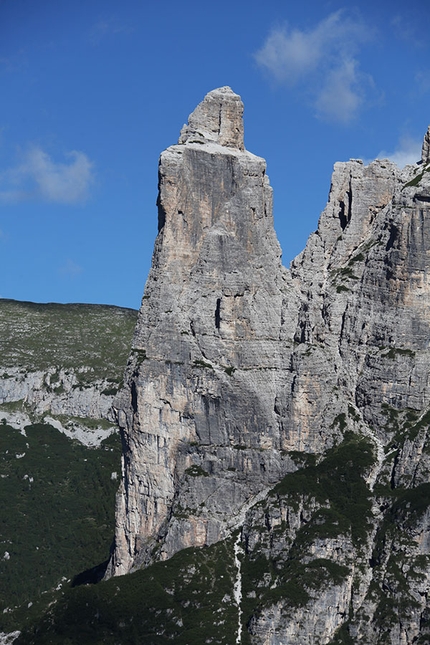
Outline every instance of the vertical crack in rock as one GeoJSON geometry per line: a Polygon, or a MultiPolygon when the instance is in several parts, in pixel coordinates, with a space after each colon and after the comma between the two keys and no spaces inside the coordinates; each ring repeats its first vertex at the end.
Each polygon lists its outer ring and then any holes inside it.
{"type": "Polygon", "coordinates": [[[215,319],[215,327],[220,330],[221,316],[220,312],[221,308],[221,300],[219,297],[216,302],[215,319]]]}

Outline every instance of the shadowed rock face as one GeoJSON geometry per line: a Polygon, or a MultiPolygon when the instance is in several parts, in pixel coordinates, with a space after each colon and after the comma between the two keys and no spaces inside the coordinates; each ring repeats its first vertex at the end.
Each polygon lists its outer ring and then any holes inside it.
{"type": "MultiPolygon", "coordinates": [[[[390,557],[386,531],[391,521],[405,538],[393,537],[391,542],[402,554],[405,572],[417,556],[429,558],[430,533],[425,513],[410,522],[397,510],[390,516],[391,495],[401,495],[410,487],[428,485],[430,469],[430,448],[426,449],[430,400],[429,362],[430,312],[428,261],[430,254],[430,181],[427,132],[421,163],[401,170],[386,159],[365,166],[358,160],[335,164],[328,204],[306,246],[288,271],[281,266],[281,253],[273,228],[271,191],[264,161],[243,149],[242,102],[228,87],[209,92],[182,130],[180,140],[161,155],[159,178],[159,231],[126,374],[126,387],[117,403],[124,448],[124,473],[118,500],[115,548],[109,575],[120,575],[158,559],[165,559],[184,547],[210,545],[241,527],[243,546],[250,561],[262,555],[280,569],[287,563],[331,562],[338,567],[334,579],[316,593],[310,585],[308,603],[295,605],[281,596],[257,611],[248,626],[252,644],[330,643],[343,623],[353,638],[373,645],[382,635],[393,645],[409,645],[422,629],[430,586],[430,567],[422,564],[418,595],[412,588],[416,611],[389,630],[382,625],[376,595],[391,584],[393,604],[400,592],[390,578],[390,557]],[[297,493],[293,504],[287,494],[267,492],[297,467],[297,453],[329,454],[341,490],[351,461],[336,463],[336,447],[344,438],[348,447],[351,436],[361,438],[353,449],[358,456],[363,442],[371,448],[358,476],[366,491],[360,507],[366,514],[355,536],[351,517],[342,529],[339,513],[330,530],[318,532],[332,501],[306,491],[297,493]]],[[[272,577],[268,592],[282,583],[272,577]]],[[[331,475],[321,465],[321,482],[331,475]]]]}

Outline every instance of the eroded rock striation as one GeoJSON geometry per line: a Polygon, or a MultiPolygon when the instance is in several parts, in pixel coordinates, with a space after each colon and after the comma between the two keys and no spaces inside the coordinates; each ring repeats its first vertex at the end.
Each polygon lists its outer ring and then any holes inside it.
{"type": "Polygon", "coordinates": [[[243,551],[243,628],[249,643],[271,645],[358,643],[404,645],[427,642],[429,627],[427,597],[430,590],[430,446],[428,438],[430,419],[430,311],[428,263],[430,252],[430,169],[428,131],[424,141],[421,161],[402,170],[388,160],[377,160],[367,166],[358,160],[335,164],[328,204],[305,249],[286,271],[273,227],[270,187],[264,160],[244,150],[241,100],[228,87],[209,92],[182,130],[179,142],[161,154],[159,178],[159,231],[126,373],[126,387],[116,402],[123,439],[123,479],[118,497],[115,546],[109,575],[120,575],[160,559],[166,559],[185,547],[210,545],[240,533],[243,551]]]}
{"type": "Polygon", "coordinates": [[[209,93],[184,126],[179,143],[161,154],[159,174],[159,234],[137,324],[127,376],[129,387],[120,406],[119,419],[125,438],[123,490],[119,501],[114,570],[123,574],[149,558],[156,543],[161,544],[161,557],[167,557],[187,546],[210,544],[226,537],[232,529],[241,525],[245,507],[292,468],[291,459],[283,453],[289,441],[282,435],[275,407],[277,396],[291,378],[288,362],[290,338],[285,337],[291,301],[284,304],[288,274],[281,264],[281,251],[273,228],[272,193],[264,160],[244,150],[241,100],[227,87],[209,93]]]}

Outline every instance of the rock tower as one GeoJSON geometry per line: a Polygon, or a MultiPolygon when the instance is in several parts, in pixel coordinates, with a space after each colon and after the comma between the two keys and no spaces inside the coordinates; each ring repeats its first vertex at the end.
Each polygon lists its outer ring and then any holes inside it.
{"type": "Polygon", "coordinates": [[[221,539],[242,522],[244,509],[266,488],[278,480],[292,463],[281,452],[287,439],[280,434],[279,420],[275,410],[278,391],[290,377],[283,339],[291,301],[284,304],[287,273],[281,264],[281,251],[273,228],[272,193],[264,160],[244,150],[243,136],[243,103],[229,87],[210,91],[182,129],[178,145],[171,146],[161,155],[159,167],[159,228],[152,265],[140,311],[127,372],[128,389],[119,405],[119,420],[124,436],[124,477],[118,505],[114,572],[124,573],[148,560],[157,544],[161,549],[157,557],[168,557],[185,546],[210,544],[221,539]]]}
{"type": "Polygon", "coordinates": [[[271,191],[264,160],[244,150],[241,99],[226,87],[211,91],[190,116],[178,143],[161,154],[158,204],[159,232],[134,338],[123,391],[116,403],[123,440],[123,476],[117,506],[115,548],[107,575],[119,575],[169,557],[185,547],[210,545],[223,540],[241,578],[246,619],[237,631],[255,645],[335,645],[345,643],[404,645],[430,642],[430,378],[430,186],[429,129],[424,139],[421,161],[402,170],[388,160],[377,160],[366,166],[358,159],[335,164],[328,203],[306,247],[287,270],[281,266],[281,253],[273,228],[271,191]],[[239,547],[243,552],[241,568],[236,562],[239,547]]]}

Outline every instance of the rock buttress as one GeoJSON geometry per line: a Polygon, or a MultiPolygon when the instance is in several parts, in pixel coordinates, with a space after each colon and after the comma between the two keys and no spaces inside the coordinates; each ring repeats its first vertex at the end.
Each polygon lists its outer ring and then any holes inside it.
{"type": "Polygon", "coordinates": [[[182,548],[215,543],[239,525],[246,507],[291,467],[291,460],[283,456],[279,420],[275,409],[278,392],[290,378],[289,362],[279,341],[286,332],[285,284],[289,276],[281,264],[281,251],[273,228],[272,193],[264,160],[244,150],[242,117],[243,107],[240,97],[227,88],[211,91],[193,113],[181,133],[180,142],[161,154],[159,169],[159,234],[156,240],[152,266],[143,297],[126,377],[127,384],[118,415],[124,443],[123,480],[118,502],[113,574],[123,574],[155,557],[166,558],[182,548]]]}
{"type": "Polygon", "coordinates": [[[271,217],[271,195],[263,161],[243,150],[240,100],[226,87],[209,94],[182,130],[180,142],[161,156],[159,209],[160,231],[139,318],[119,415],[124,441],[124,477],[118,501],[116,547],[111,569],[121,574],[156,559],[166,558],[183,547],[209,545],[241,528],[234,542],[242,548],[244,628],[252,645],[333,645],[350,642],[410,645],[429,642],[430,546],[430,283],[428,265],[430,254],[430,171],[427,132],[421,162],[401,170],[385,159],[365,166],[356,160],[335,165],[328,203],[303,253],[292,263],[291,272],[282,269],[271,217]]]}

